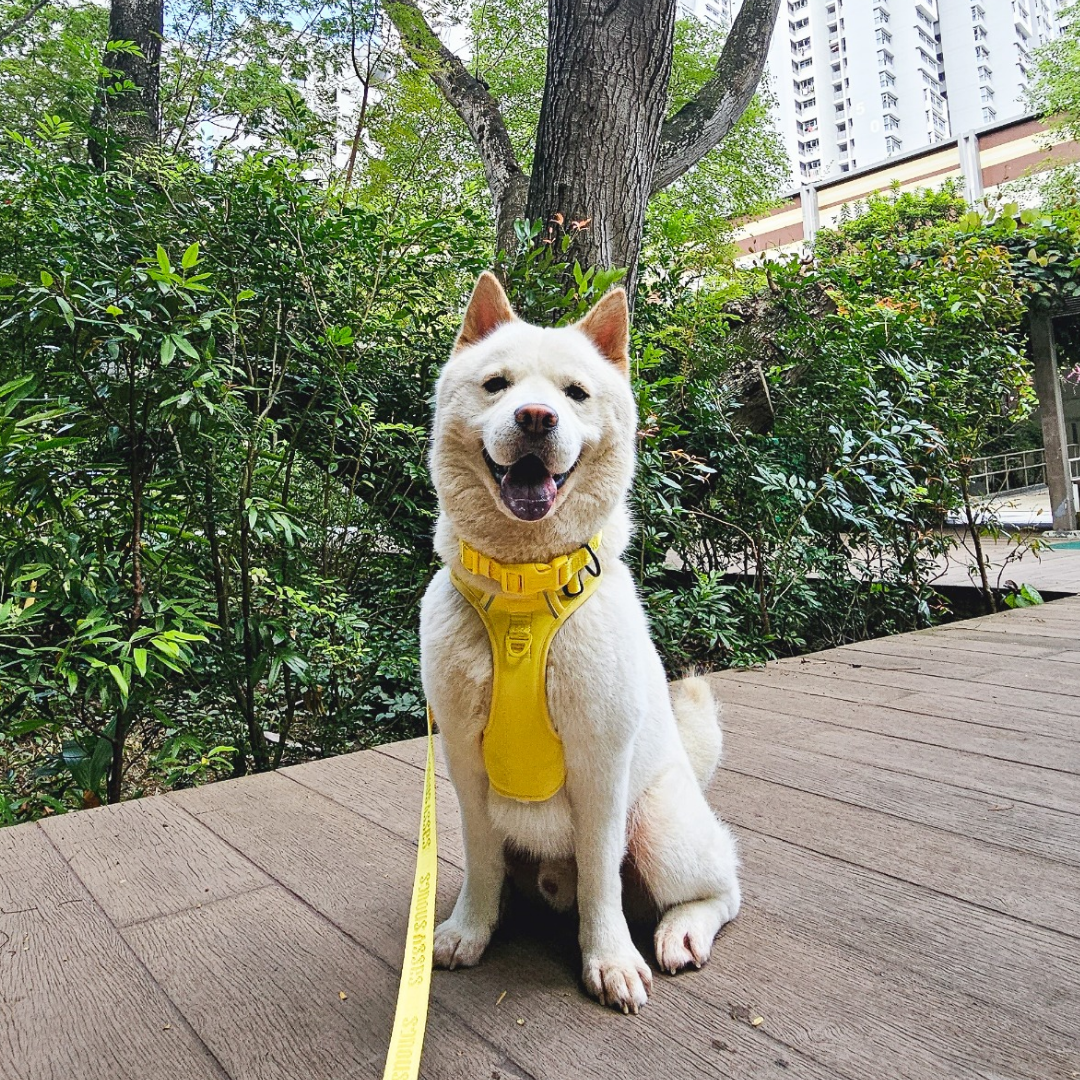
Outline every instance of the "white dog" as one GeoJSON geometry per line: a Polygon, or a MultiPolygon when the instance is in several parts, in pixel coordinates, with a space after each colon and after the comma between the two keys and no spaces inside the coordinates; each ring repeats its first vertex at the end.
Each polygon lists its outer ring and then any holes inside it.
{"type": "Polygon", "coordinates": [[[427,590],[421,614],[422,678],[461,807],[466,861],[464,883],[452,913],[435,931],[434,961],[449,968],[478,964],[498,921],[508,850],[541,859],[540,888],[559,907],[572,905],[575,877],[585,987],[603,1003],[636,1014],[651,988],[651,971],[631,940],[622,902],[621,865],[628,854],[661,914],[654,938],[659,969],[671,973],[706,962],[718,930],[737,913],[740,903],[735,842],[701,794],[719,762],[721,739],[716,706],[706,682],[694,680],[669,688],[629,572],[620,559],[632,531],[626,502],[634,468],[636,412],[628,376],[628,308],[623,290],[610,291],[580,322],[568,328],[542,329],[516,319],[496,278],[485,272],[474,289],[457,343],[437,385],[431,466],[440,508],[435,545],[446,565],[427,590]],[[546,664],[546,704],[566,761],[563,786],[542,801],[524,801],[497,793],[485,761],[484,738],[492,707],[493,647],[483,620],[462,589],[487,598],[502,593],[485,560],[474,575],[461,562],[468,548],[502,564],[548,563],[583,550],[590,556],[588,570],[579,570],[566,597],[589,584],[592,592],[555,633],[546,664]],[[602,531],[598,549],[585,546],[602,531]]]}

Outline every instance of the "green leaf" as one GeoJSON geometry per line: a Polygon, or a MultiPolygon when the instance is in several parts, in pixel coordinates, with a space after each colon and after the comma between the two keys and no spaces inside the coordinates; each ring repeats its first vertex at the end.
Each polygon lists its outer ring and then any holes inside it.
{"type": "Polygon", "coordinates": [[[162,271],[167,274],[172,274],[172,269],[171,264],[167,254],[163,246],[159,244],[156,249],[156,255],[158,263],[162,271]]]}
{"type": "Polygon", "coordinates": [[[51,287],[54,283],[54,278],[47,270],[40,270],[40,277],[42,285],[46,287],[51,287]]]}
{"type": "Polygon", "coordinates": [[[144,648],[137,648],[133,650],[133,657],[136,668],[141,676],[145,677],[147,668],[147,650],[144,648]]]}
{"type": "Polygon", "coordinates": [[[129,685],[120,668],[115,664],[109,664],[108,669],[120,691],[122,698],[126,700],[129,694],[129,685]]]}
{"type": "Polygon", "coordinates": [[[107,314],[114,316],[119,316],[123,314],[122,309],[114,305],[110,304],[105,310],[107,314]]]}
{"type": "Polygon", "coordinates": [[[199,242],[195,241],[186,249],[182,257],[182,268],[189,269],[195,266],[198,260],[199,254],[199,242]]]}
{"type": "Polygon", "coordinates": [[[172,336],[166,336],[161,339],[160,355],[161,363],[166,366],[173,360],[176,350],[176,342],[172,336]]]}
{"type": "Polygon", "coordinates": [[[198,352],[186,336],[177,334],[174,338],[176,345],[183,353],[191,358],[196,360],[200,358],[198,352]]]}
{"type": "Polygon", "coordinates": [[[73,310],[69,302],[62,296],[57,295],[55,298],[59,308],[69,329],[74,330],[75,326],[75,322],[73,310]]]}

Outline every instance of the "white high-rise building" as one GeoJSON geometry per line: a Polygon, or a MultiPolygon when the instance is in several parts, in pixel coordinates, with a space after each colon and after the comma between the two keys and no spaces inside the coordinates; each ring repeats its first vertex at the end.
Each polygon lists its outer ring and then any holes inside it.
{"type": "MultiPolygon", "coordinates": [[[[1063,0],[783,0],[770,48],[767,70],[777,102],[776,120],[792,166],[793,186],[848,172],[1022,115],[1027,111],[1022,98],[1034,49],[1059,32],[1058,13],[1063,0]]],[[[743,0],[681,0],[682,13],[721,26],[729,26],[743,0]]]]}

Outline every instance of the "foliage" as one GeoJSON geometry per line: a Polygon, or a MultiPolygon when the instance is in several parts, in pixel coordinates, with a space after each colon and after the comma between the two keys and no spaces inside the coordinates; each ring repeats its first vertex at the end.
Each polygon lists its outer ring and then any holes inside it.
{"type": "Polygon", "coordinates": [[[455,329],[452,312],[486,259],[477,215],[463,210],[450,222],[420,219],[404,223],[352,207],[304,180],[302,164],[259,153],[207,172],[182,160],[144,161],[138,172],[102,174],[59,158],[44,127],[35,139],[9,139],[1,153],[0,382],[4,382],[0,532],[0,703],[8,733],[41,742],[33,764],[56,807],[92,803],[230,767],[234,773],[355,746],[410,729],[419,715],[415,607],[430,570],[433,503],[423,464],[428,392],[455,329]]]}
{"type": "Polygon", "coordinates": [[[1062,34],[1040,47],[1036,54],[1036,62],[1026,92],[1028,102],[1033,111],[1046,117],[1055,136],[1067,139],[1080,139],[1080,3],[1073,2],[1058,13],[1062,34]]]}
{"type": "Polygon", "coordinates": [[[108,28],[108,9],[94,3],[48,4],[35,12],[27,2],[0,3],[0,28],[14,24],[19,16],[31,16],[17,30],[0,40],[0,98],[4,103],[3,127],[26,136],[32,135],[43,117],[54,117],[67,124],[62,144],[66,156],[85,159],[88,122],[104,69],[102,63],[108,28]]]}

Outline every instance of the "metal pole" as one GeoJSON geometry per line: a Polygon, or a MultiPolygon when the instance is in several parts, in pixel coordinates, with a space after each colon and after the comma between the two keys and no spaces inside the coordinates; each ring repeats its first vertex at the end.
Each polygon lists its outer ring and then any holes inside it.
{"type": "Polygon", "coordinates": [[[806,245],[812,243],[816,234],[820,227],[820,218],[817,187],[813,185],[803,185],[800,190],[800,199],[803,223],[803,240],[806,245]]]}
{"type": "Polygon", "coordinates": [[[979,137],[973,129],[961,135],[958,140],[958,149],[960,165],[964,180],[964,192],[966,201],[970,204],[977,202],[984,195],[979,137]]]}
{"type": "Polygon", "coordinates": [[[1054,531],[1070,532],[1077,529],[1076,505],[1068,453],[1068,448],[1052,321],[1049,313],[1031,312],[1031,335],[1035,388],[1040,410],[1047,476],[1054,531]]]}

